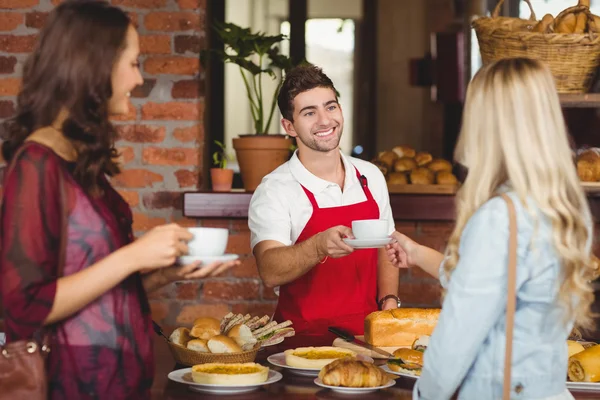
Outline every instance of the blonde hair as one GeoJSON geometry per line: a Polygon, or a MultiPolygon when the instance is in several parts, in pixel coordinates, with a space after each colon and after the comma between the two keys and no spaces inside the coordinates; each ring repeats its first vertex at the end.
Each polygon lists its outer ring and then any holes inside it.
{"type": "Polygon", "coordinates": [[[588,327],[591,323],[590,306],[594,298],[590,282],[593,272],[591,254],[586,244],[590,235],[585,219],[591,216],[587,200],[576,173],[562,113],[552,75],[542,63],[530,59],[517,58],[497,61],[481,69],[472,80],[467,91],[462,127],[455,151],[456,160],[468,168],[468,175],[457,196],[457,223],[448,243],[445,273],[449,278],[459,259],[458,250],[463,229],[475,211],[496,194],[500,185],[507,182],[526,208],[527,199],[532,200],[553,225],[552,242],[562,264],[561,279],[558,300],[566,309],[566,319],[573,317],[579,326],[588,327]]]}

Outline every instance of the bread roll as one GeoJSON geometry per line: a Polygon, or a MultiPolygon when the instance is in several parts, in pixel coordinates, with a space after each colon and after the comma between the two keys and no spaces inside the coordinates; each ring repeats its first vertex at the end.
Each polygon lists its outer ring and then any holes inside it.
{"type": "Polygon", "coordinates": [[[203,384],[222,385],[248,385],[261,383],[267,381],[269,372],[269,368],[256,363],[235,363],[231,364],[219,363],[207,363],[193,366],[191,374],[194,382],[203,384]]]}
{"type": "Polygon", "coordinates": [[[435,181],[435,176],[434,172],[424,167],[419,167],[419,168],[412,170],[410,174],[410,180],[411,184],[433,184],[435,181]]]}
{"type": "Polygon", "coordinates": [[[415,340],[422,335],[431,335],[435,327],[441,309],[400,308],[384,311],[378,311],[370,314],[365,318],[364,327],[365,342],[378,347],[390,347],[411,346],[415,340]]]}
{"type": "Polygon", "coordinates": [[[416,168],[417,168],[417,164],[415,160],[412,158],[407,157],[403,157],[395,161],[394,166],[394,168],[393,168],[395,172],[401,172],[410,171],[416,168]]]}
{"type": "Polygon", "coordinates": [[[227,336],[235,340],[238,345],[242,347],[248,344],[251,345],[256,344],[257,340],[252,333],[252,331],[244,324],[239,324],[232,327],[228,332],[227,336]]]}
{"type": "Polygon", "coordinates": [[[391,185],[398,184],[408,184],[408,180],[407,175],[405,172],[391,172],[387,177],[387,183],[391,185]]]}
{"type": "Polygon", "coordinates": [[[393,352],[394,357],[402,360],[407,363],[414,363],[418,364],[423,365],[423,352],[407,348],[400,348],[393,352]]]}
{"type": "Polygon", "coordinates": [[[170,341],[178,345],[185,347],[187,344],[191,339],[190,335],[190,331],[189,329],[184,327],[180,327],[180,328],[175,329],[171,334],[169,338],[170,341]]]}
{"type": "Polygon", "coordinates": [[[415,157],[416,153],[416,151],[412,148],[408,146],[402,145],[393,148],[393,152],[397,154],[399,158],[406,157],[411,157],[409,158],[415,157]]]}
{"type": "Polygon", "coordinates": [[[322,368],[318,375],[324,384],[332,386],[345,387],[375,387],[384,385],[389,382],[392,378],[381,369],[371,363],[357,360],[344,358],[345,359],[338,359],[328,364],[322,368]]]}
{"type": "Polygon", "coordinates": [[[430,162],[427,166],[427,168],[434,172],[438,172],[443,171],[452,172],[452,164],[446,160],[442,159],[434,159],[434,160],[430,162]]]}
{"type": "Polygon", "coordinates": [[[186,346],[188,349],[200,352],[208,353],[210,351],[207,345],[207,341],[202,339],[193,339],[189,341],[188,341],[186,346]]]}
{"type": "Polygon", "coordinates": [[[208,340],[208,347],[211,353],[235,353],[242,352],[242,348],[236,343],[234,339],[228,337],[223,335],[217,335],[208,340]]]}
{"type": "Polygon", "coordinates": [[[532,31],[535,32],[543,33],[547,33],[550,31],[551,25],[554,20],[553,16],[551,14],[548,14],[544,15],[543,19],[538,22],[535,26],[532,31]]]}
{"type": "Polygon", "coordinates": [[[436,183],[439,184],[450,184],[455,185],[459,182],[458,181],[455,175],[454,175],[450,172],[444,171],[442,171],[436,174],[436,183]]]}
{"type": "Polygon", "coordinates": [[[427,164],[432,161],[432,156],[430,153],[424,152],[418,152],[415,157],[415,161],[417,162],[418,166],[423,166],[427,164]]]}
{"type": "Polygon", "coordinates": [[[391,151],[385,151],[378,154],[378,161],[382,162],[390,168],[394,165],[394,163],[399,157],[395,152],[391,151]]]}
{"type": "Polygon", "coordinates": [[[375,166],[379,167],[378,168],[384,176],[387,176],[389,171],[391,170],[391,166],[388,166],[385,162],[378,160],[373,160],[372,162],[375,166]]]}
{"type": "Polygon", "coordinates": [[[569,358],[568,373],[569,379],[574,382],[600,382],[600,345],[596,345],[576,354],[569,358]]]}
{"type": "Polygon", "coordinates": [[[220,321],[214,318],[206,317],[202,317],[204,318],[199,318],[194,321],[194,325],[190,332],[190,335],[196,338],[207,340],[213,337],[220,334],[220,321]]]}
{"type": "Polygon", "coordinates": [[[584,182],[592,182],[596,181],[595,166],[594,162],[589,160],[581,159],[578,160],[576,165],[577,169],[577,174],[580,180],[584,182]]]}

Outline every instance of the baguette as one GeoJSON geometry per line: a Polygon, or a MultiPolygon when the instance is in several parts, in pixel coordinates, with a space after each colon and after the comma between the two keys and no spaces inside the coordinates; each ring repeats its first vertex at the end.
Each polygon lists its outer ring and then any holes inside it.
{"type": "Polygon", "coordinates": [[[431,335],[439,317],[440,309],[399,308],[385,311],[378,311],[370,314],[365,318],[364,327],[365,342],[378,347],[390,347],[411,346],[417,338],[423,335],[431,335]]]}

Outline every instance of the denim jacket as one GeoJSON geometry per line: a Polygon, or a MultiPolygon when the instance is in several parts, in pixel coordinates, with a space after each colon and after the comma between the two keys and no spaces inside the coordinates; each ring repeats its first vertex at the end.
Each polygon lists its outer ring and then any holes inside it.
{"type": "MultiPolygon", "coordinates": [[[[430,344],[425,353],[422,374],[414,388],[413,400],[448,400],[458,389],[459,399],[494,400],[502,398],[505,341],[509,224],[507,203],[500,197],[494,197],[477,210],[466,224],[459,247],[460,260],[449,281],[445,277],[442,264],[440,268],[440,281],[447,290],[439,320],[430,340],[430,344]]],[[[515,204],[517,219],[517,307],[515,316],[512,364],[511,399],[542,399],[566,393],[566,382],[568,354],[566,340],[574,324],[571,318],[565,319],[565,309],[557,303],[561,264],[552,244],[552,229],[550,221],[539,213],[537,224],[514,193],[508,193],[515,204]]],[[[540,210],[529,201],[530,210],[538,214],[540,210]]]]}

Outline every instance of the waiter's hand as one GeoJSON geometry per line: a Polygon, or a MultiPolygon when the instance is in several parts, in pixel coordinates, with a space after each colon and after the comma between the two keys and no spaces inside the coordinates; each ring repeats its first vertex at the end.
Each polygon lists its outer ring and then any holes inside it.
{"type": "Polygon", "coordinates": [[[349,227],[341,225],[330,228],[318,234],[316,238],[317,240],[317,250],[320,257],[325,258],[325,257],[338,258],[343,257],[353,252],[355,249],[343,242],[343,238],[354,238],[352,231],[349,227]]]}
{"type": "Polygon", "coordinates": [[[389,260],[396,268],[409,268],[415,266],[415,254],[418,250],[419,245],[411,239],[404,235],[396,231],[390,236],[395,240],[391,244],[387,245],[386,248],[389,260]]]}

